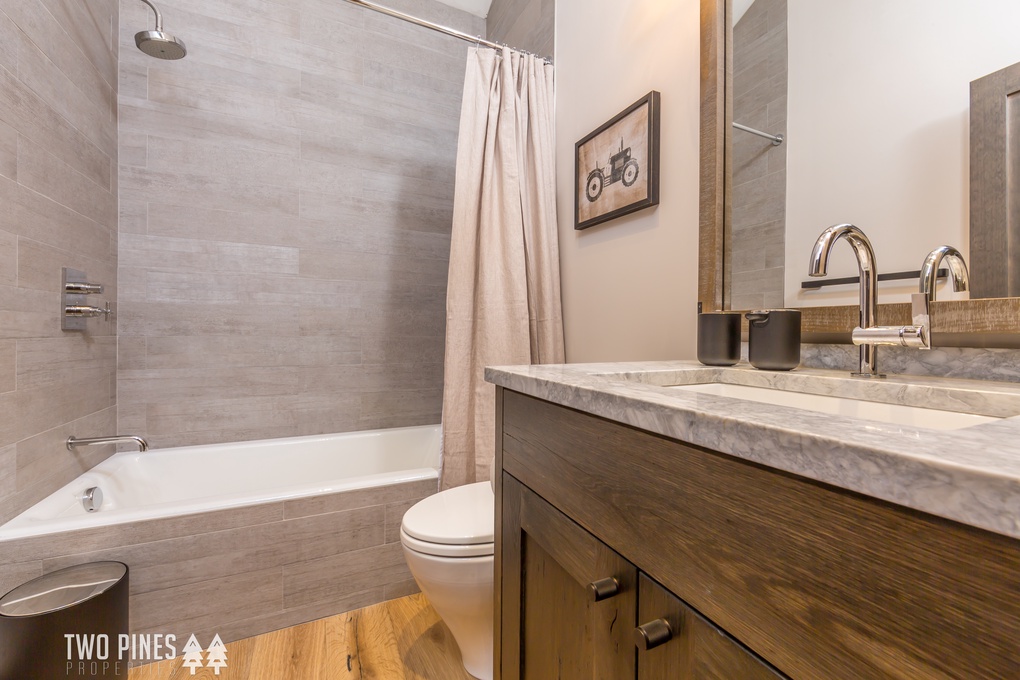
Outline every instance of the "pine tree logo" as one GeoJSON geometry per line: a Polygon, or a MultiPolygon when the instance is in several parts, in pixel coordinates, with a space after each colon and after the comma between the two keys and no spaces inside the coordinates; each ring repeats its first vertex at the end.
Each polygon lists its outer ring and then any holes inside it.
{"type": "Polygon", "coordinates": [[[214,668],[215,675],[220,675],[221,668],[227,667],[227,650],[218,633],[213,639],[208,648],[207,667],[214,668]]]}
{"type": "MultiPolygon", "coordinates": [[[[197,668],[203,667],[203,649],[193,633],[183,648],[184,653],[182,666],[186,668],[190,668],[191,675],[195,675],[197,668]]],[[[215,673],[219,673],[218,667],[215,673]]]]}

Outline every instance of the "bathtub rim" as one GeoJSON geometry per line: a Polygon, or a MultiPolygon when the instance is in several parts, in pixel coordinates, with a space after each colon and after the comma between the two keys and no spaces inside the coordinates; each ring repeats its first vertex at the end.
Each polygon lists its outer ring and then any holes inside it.
{"type": "Polygon", "coordinates": [[[84,472],[0,526],[0,545],[9,541],[116,526],[125,524],[192,515],[264,504],[280,503],[365,489],[404,484],[433,479],[439,482],[442,451],[435,457],[436,467],[410,468],[395,471],[317,482],[313,487],[306,483],[272,489],[254,497],[248,491],[217,497],[215,505],[210,505],[209,497],[183,502],[177,500],[157,503],[128,511],[109,510],[63,518],[29,519],[25,525],[8,526],[57,494],[69,492],[69,498],[73,497],[73,485],[88,489],[90,474],[102,466],[115,467],[132,458],[159,455],[165,456],[201,449],[229,449],[241,446],[260,447],[322,440],[345,435],[357,436],[378,434],[387,432],[435,428],[442,436],[440,424],[422,425],[310,435],[155,449],[142,453],[132,451],[116,453],[84,472]]]}

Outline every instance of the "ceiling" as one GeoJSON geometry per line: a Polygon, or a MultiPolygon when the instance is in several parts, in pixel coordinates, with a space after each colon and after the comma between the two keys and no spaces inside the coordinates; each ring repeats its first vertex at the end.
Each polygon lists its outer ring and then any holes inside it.
{"type": "Polygon", "coordinates": [[[492,0],[438,0],[442,3],[458,9],[466,11],[476,16],[484,18],[487,16],[492,0]]]}

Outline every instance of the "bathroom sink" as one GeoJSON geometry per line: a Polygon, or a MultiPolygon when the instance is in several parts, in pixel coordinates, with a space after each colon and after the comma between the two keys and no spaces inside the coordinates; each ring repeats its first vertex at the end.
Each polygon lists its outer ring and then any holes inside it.
{"type": "MultiPolygon", "coordinates": [[[[703,395],[713,397],[703,405],[718,411],[721,398],[751,402],[914,428],[941,430],[958,430],[1020,416],[1020,384],[968,379],[900,375],[876,380],[859,379],[839,370],[803,368],[788,372],[756,370],[750,367],[711,367],[684,361],[652,367],[636,364],[629,370],[591,373],[601,379],[643,385],[676,394],[703,395]]],[[[733,414],[739,416],[739,404],[734,404],[733,414]]]]}
{"type": "Polygon", "coordinates": [[[997,417],[899,404],[836,396],[812,394],[769,387],[759,387],[717,382],[667,386],[674,390],[741,399],[767,404],[803,409],[823,414],[838,415],[915,427],[943,430],[956,430],[998,420],[997,417]]]}

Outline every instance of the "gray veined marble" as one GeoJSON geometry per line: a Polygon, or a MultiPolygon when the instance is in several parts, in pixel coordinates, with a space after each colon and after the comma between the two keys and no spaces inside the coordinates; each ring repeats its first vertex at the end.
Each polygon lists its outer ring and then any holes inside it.
{"type": "MultiPolygon", "coordinates": [[[[1020,350],[1001,348],[978,348],[936,347],[929,351],[918,351],[910,348],[884,347],[882,351],[882,368],[890,373],[1015,382],[1020,382],[1020,350]]],[[[857,348],[851,345],[804,344],[802,348],[802,365],[806,367],[851,370],[857,359],[857,348]]]]}
{"type": "Polygon", "coordinates": [[[688,361],[489,367],[485,378],[496,385],[669,437],[983,529],[1020,538],[1020,385],[980,380],[898,376],[881,381],[852,380],[843,370],[803,369],[781,373],[755,370],[749,367],[715,368],[688,361]],[[718,383],[775,388],[815,395],[825,395],[988,416],[996,420],[956,430],[945,431],[838,415],[825,415],[803,409],[678,390],[669,386],[699,383],[718,383]]]}

